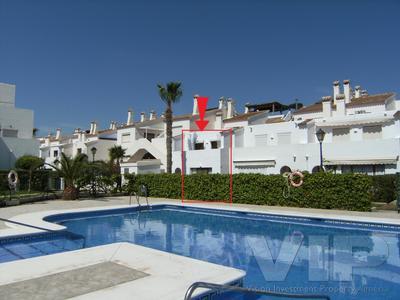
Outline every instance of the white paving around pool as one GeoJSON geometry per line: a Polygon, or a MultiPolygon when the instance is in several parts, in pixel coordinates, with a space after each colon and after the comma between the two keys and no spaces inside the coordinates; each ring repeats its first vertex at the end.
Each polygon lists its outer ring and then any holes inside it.
{"type": "MultiPolygon", "coordinates": [[[[57,289],[68,292],[68,289],[74,289],[74,296],[65,298],[61,297],[56,299],[115,299],[122,300],[127,299],[154,300],[158,299],[171,300],[184,299],[185,293],[191,284],[198,281],[202,281],[223,284],[228,284],[241,279],[245,276],[245,272],[240,270],[189,258],[128,243],[115,243],[113,244],[16,261],[0,264],[0,291],[2,295],[10,294],[15,299],[25,299],[26,293],[31,293],[29,299],[41,299],[40,293],[57,295],[57,289]],[[89,266],[100,266],[106,262],[110,262],[132,270],[134,274],[130,281],[113,282],[113,278],[102,278],[103,286],[96,285],[96,290],[81,295],[80,291],[87,292],[89,288],[83,285],[89,285],[91,280],[85,271],[89,266]]],[[[195,295],[206,291],[199,288],[195,295]]]]}
{"type": "MultiPolygon", "coordinates": [[[[2,287],[8,292],[18,299],[18,290],[29,289],[34,289],[46,282],[43,278],[50,278],[48,290],[57,285],[57,278],[66,278],[71,285],[71,289],[79,287],[71,279],[72,273],[82,277],[86,274],[85,267],[104,267],[103,262],[112,262],[132,269],[132,274],[128,272],[124,278],[119,282],[115,279],[114,285],[106,280],[103,287],[98,286],[92,291],[73,296],[73,299],[139,299],[143,300],[152,299],[183,299],[186,291],[191,284],[198,281],[202,281],[223,284],[231,283],[246,276],[243,271],[197,260],[128,243],[117,243],[108,245],[15,261],[0,264],[0,293],[2,287]],[[59,273],[76,270],[76,272],[61,274],[59,273]],[[134,278],[126,283],[127,278],[134,278]]],[[[247,205],[199,204],[184,203],[185,206],[238,211],[245,211],[251,213],[267,213],[285,216],[308,217],[314,217],[344,221],[363,222],[393,225],[400,225],[399,215],[395,214],[364,213],[292,208],[267,207],[247,205]]],[[[110,205],[104,206],[99,200],[96,207],[76,207],[72,209],[65,209],[64,202],[61,207],[54,202],[13,208],[8,209],[9,216],[4,216],[12,220],[52,230],[63,230],[64,226],[44,221],[43,217],[61,213],[103,210],[129,207],[129,205],[110,205]],[[36,211],[32,212],[31,207],[35,207],[36,211]],[[17,215],[13,210],[18,211],[17,215]]],[[[0,230],[0,237],[41,232],[40,230],[6,222],[7,228],[0,230]]],[[[182,205],[179,201],[158,201],[152,204],[161,204],[182,205]]],[[[126,203],[126,199],[118,204],[126,203]]],[[[76,205],[81,203],[72,203],[71,206],[76,205]]]]}

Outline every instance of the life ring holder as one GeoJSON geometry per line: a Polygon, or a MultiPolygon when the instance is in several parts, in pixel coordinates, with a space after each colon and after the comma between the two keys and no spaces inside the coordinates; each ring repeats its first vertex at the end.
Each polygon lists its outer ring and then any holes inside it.
{"type": "Polygon", "coordinates": [[[14,170],[10,170],[9,174],[8,172],[8,178],[7,176],[8,182],[10,189],[14,189],[15,190],[19,181],[18,173],[14,170]]]}
{"type": "Polygon", "coordinates": [[[296,187],[301,187],[304,181],[304,175],[299,171],[295,171],[291,173],[288,178],[291,186],[296,187]],[[296,181],[295,177],[298,177],[299,179],[300,180],[296,181]]]}

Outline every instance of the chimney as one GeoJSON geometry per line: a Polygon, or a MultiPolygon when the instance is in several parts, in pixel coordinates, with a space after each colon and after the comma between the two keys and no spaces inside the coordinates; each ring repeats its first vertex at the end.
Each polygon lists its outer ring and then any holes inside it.
{"type": "Polygon", "coordinates": [[[155,111],[153,109],[150,113],[150,120],[155,120],[157,117],[157,115],[155,111]]]}
{"type": "Polygon", "coordinates": [[[338,94],[336,100],[336,115],[339,116],[345,116],[346,114],[346,110],[345,95],[343,94],[338,94]]]}
{"type": "Polygon", "coordinates": [[[232,98],[228,98],[227,103],[227,117],[228,119],[233,117],[234,115],[234,100],[232,98]]]}
{"type": "Polygon", "coordinates": [[[56,139],[60,139],[61,137],[61,129],[59,128],[57,128],[56,133],[56,139]]]}
{"type": "Polygon", "coordinates": [[[97,122],[94,121],[93,124],[93,129],[92,134],[97,134],[97,122]]]}
{"type": "Polygon", "coordinates": [[[194,94],[193,103],[193,110],[192,115],[198,115],[199,113],[198,108],[197,97],[198,97],[200,96],[196,94],[195,96],[194,94]]]}
{"type": "Polygon", "coordinates": [[[146,121],[146,117],[145,112],[141,112],[140,121],[141,122],[142,122],[146,121]]]}
{"type": "Polygon", "coordinates": [[[45,144],[48,145],[50,144],[51,137],[50,133],[46,136],[45,140],[45,144]]]}
{"type": "Polygon", "coordinates": [[[126,125],[132,125],[133,123],[133,111],[130,107],[130,109],[128,109],[128,114],[127,121],[126,125]]]}
{"type": "Polygon", "coordinates": [[[345,80],[344,79],[343,84],[345,99],[345,103],[350,103],[351,101],[351,93],[350,80],[345,80]]]}
{"type": "Polygon", "coordinates": [[[355,95],[354,96],[355,98],[359,98],[361,95],[361,88],[359,85],[355,87],[355,95]]]}
{"type": "Polygon", "coordinates": [[[330,96],[326,96],[322,97],[322,103],[323,117],[331,117],[332,115],[332,97],[330,96]]]}
{"type": "Polygon", "coordinates": [[[93,134],[94,124],[96,122],[92,121],[90,124],[90,129],[89,134],[93,134]]]}
{"type": "Polygon", "coordinates": [[[218,110],[219,109],[223,109],[225,105],[225,98],[224,97],[220,97],[219,100],[218,110]]]}
{"type": "Polygon", "coordinates": [[[251,105],[248,101],[245,105],[245,109],[244,113],[246,114],[249,113],[249,106],[251,105]]]}
{"type": "Polygon", "coordinates": [[[340,88],[339,81],[338,82],[337,80],[333,82],[333,99],[335,104],[336,102],[337,94],[338,96],[340,92],[340,88]]]}
{"type": "Polygon", "coordinates": [[[116,130],[117,128],[117,123],[115,121],[111,121],[109,128],[111,130],[116,130]]]}

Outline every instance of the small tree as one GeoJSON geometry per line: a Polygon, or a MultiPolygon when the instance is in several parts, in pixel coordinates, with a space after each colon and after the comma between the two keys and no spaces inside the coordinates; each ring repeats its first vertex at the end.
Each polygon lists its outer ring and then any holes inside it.
{"type": "Polygon", "coordinates": [[[58,176],[64,178],[64,183],[63,200],[74,200],[78,198],[79,190],[76,186],[76,184],[83,173],[84,167],[88,162],[87,156],[83,154],[79,154],[73,158],[69,157],[63,153],[61,153],[61,161],[55,161],[55,164],[49,165],[57,172],[58,176]]]}
{"type": "Polygon", "coordinates": [[[122,179],[121,175],[120,164],[121,163],[123,158],[125,157],[126,149],[124,149],[120,146],[116,145],[109,149],[110,166],[112,170],[113,176],[115,179],[116,184],[117,182],[117,189],[121,191],[122,189],[121,183],[122,179]]]}
{"type": "Polygon", "coordinates": [[[35,170],[41,168],[44,164],[44,160],[41,158],[35,156],[29,155],[25,155],[18,158],[15,164],[15,168],[23,170],[28,172],[28,177],[29,175],[28,182],[28,192],[32,191],[31,190],[33,174],[35,170]]]}

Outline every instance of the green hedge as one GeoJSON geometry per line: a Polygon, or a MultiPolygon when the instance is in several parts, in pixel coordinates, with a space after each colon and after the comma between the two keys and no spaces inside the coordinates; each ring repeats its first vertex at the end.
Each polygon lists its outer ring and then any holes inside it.
{"type": "MultiPolygon", "coordinates": [[[[263,205],[273,205],[301,207],[366,211],[371,210],[372,190],[372,180],[370,176],[354,174],[344,174],[319,173],[315,174],[305,174],[304,183],[300,188],[290,188],[289,196],[285,198],[284,194],[287,190],[287,184],[284,178],[280,175],[240,174],[233,175],[233,203],[241,203],[263,205]]],[[[185,176],[185,199],[198,200],[229,200],[229,175],[219,174],[195,174],[185,176]]],[[[149,196],[181,199],[181,176],[177,174],[147,174],[145,175],[128,175],[126,189],[134,192],[140,184],[145,184],[149,192],[149,196]]]]}
{"type": "Polygon", "coordinates": [[[391,202],[396,199],[396,176],[395,174],[392,174],[388,175],[382,175],[372,176],[373,182],[373,189],[372,187],[373,195],[373,201],[378,202],[390,203],[391,202]]]}
{"type": "MultiPolygon", "coordinates": [[[[32,174],[31,191],[46,191],[49,187],[49,179],[56,180],[57,177],[54,171],[48,170],[35,170],[32,174]]],[[[18,190],[24,191],[28,190],[29,180],[29,172],[22,170],[17,170],[19,181],[18,190]]],[[[0,192],[7,192],[9,188],[8,187],[8,176],[9,170],[0,170],[0,192]]]]}

